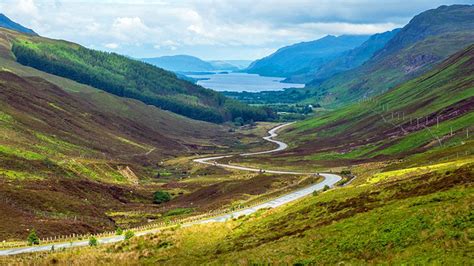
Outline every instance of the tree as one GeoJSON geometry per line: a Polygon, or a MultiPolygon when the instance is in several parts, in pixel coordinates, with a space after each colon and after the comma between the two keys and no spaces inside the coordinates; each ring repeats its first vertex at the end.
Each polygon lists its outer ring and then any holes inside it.
{"type": "Polygon", "coordinates": [[[39,238],[36,233],[34,229],[29,233],[29,234],[27,238],[27,241],[30,246],[33,245],[39,245],[40,241],[39,238]]]}
{"type": "Polygon", "coordinates": [[[127,231],[126,231],[124,235],[124,239],[127,240],[131,239],[135,235],[133,231],[129,230],[127,231]]]}
{"type": "Polygon", "coordinates": [[[153,196],[153,202],[157,204],[159,204],[170,201],[171,200],[171,196],[168,192],[164,191],[156,191],[153,196]]]}
{"type": "Polygon", "coordinates": [[[89,246],[94,247],[98,245],[98,240],[93,236],[92,235],[89,239],[89,246]]]}
{"type": "Polygon", "coordinates": [[[123,229],[121,227],[117,227],[116,230],[116,235],[122,235],[123,233],[123,229]]]}

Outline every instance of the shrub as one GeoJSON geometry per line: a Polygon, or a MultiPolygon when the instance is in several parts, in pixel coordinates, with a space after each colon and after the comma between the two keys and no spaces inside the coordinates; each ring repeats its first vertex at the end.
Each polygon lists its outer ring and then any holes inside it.
{"type": "Polygon", "coordinates": [[[323,189],[323,191],[326,191],[330,189],[331,188],[327,185],[325,185],[323,189]]]}
{"type": "Polygon", "coordinates": [[[98,240],[93,236],[92,235],[89,239],[89,246],[94,247],[98,245],[98,240]]]}
{"type": "Polygon", "coordinates": [[[27,238],[27,241],[29,245],[39,245],[40,241],[39,238],[36,233],[35,230],[32,230],[29,234],[27,238]]]}
{"type": "Polygon", "coordinates": [[[135,235],[133,231],[129,230],[127,231],[126,231],[124,235],[124,239],[127,240],[131,239],[135,235]]]}
{"type": "Polygon", "coordinates": [[[343,175],[350,175],[351,174],[351,170],[342,170],[341,173],[343,175]]]}
{"type": "Polygon", "coordinates": [[[153,202],[157,204],[159,204],[170,201],[171,200],[171,196],[168,192],[164,191],[156,191],[153,196],[153,202]]]}
{"type": "Polygon", "coordinates": [[[116,235],[122,235],[123,233],[123,229],[121,227],[117,227],[116,230],[116,235]]]}

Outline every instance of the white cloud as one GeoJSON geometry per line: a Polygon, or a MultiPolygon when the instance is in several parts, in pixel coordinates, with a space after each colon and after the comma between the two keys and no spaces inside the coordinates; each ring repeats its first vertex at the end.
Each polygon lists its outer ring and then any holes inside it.
{"type": "Polygon", "coordinates": [[[33,17],[37,17],[39,13],[38,14],[38,9],[36,5],[34,0],[20,0],[17,2],[16,9],[19,13],[33,17]]]}
{"type": "Polygon", "coordinates": [[[103,46],[110,49],[117,49],[119,46],[119,44],[115,43],[108,43],[103,46]]]}
{"type": "MultiPolygon", "coordinates": [[[[369,34],[386,31],[405,24],[414,15],[426,9],[454,2],[454,0],[412,0],[401,5],[399,0],[380,1],[376,0],[246,0],[231,1],[225,0],[158,0],[141,0],[137,1],[127,0],[78,0],[74,1],[56,0],[0,0],[0,10],[14,20],[47,37],[70,40],[88,47],[99,47],[109,49],[136,57],[147,57],[173,53],[187,53],[205,58],[220,59],[228,58],[245,59],[260,57],[262,54],[296,42],[313,40],[328,34],[336,35],[347,34],[369,34]]],[[[473,0],[455,0],[460,3],[464,2],[469,3],[473,0]]]]}
{"type": "Polygon", "coordinates": [[[365,35],[378,33],[387,31],[398,27],[402,27],[403,25],[391,23],[371,24],[362,24],[340,23],[306,23],[301,25],[302,28],[310,29],[315,31],[322,32],[330,32],[335,35],[346,34],[365,35]]]}

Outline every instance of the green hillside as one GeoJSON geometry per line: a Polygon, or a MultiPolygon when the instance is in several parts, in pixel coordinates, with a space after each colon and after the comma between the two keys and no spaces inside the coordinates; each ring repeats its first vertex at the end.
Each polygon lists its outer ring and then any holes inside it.
{"type": "MultiPolygon", "coordinates": [[[[5,39],[0,39],[0,193],[0,239],[22,238],[28,228],[37,228],[45,235],[67,234],[73,232],[98,232],[116,227],[107,213],[111,210],[149,210],[155,207],[151,200],[153,191],[170,180],[156,178],[162,172],[174,178],[175,172],[160,166],[161,162],[180,156],[203,153],[237,143],[234,134],[229,133],[228,129],[214,124],[190,119],[146,104],[140,101],[116,96],[92,87],[19,64],[11,56],[9,42],[5,39]]],[[[1,30],[11,36],[24,36],[7,30],[1,30]]]]}
{"type": "Polygon", "coordinates": [[[145,103],[195,119],[219,123],[241,117],[244,121],[255,120],[266,120],[273,116],[270,110],[248,106],[225,97],[217,92],[201,87],[177,78],[175,74],[142,62],[116,54],[92,50],[70,42],[47,39],[42,37],[22,35],[13,35],[8,39],[12,44],[11,50],[19,63],[56,75],[64,77],[105,91],[121,97],[137,99],[145,103]]]}
{"type": "Polygon", "coordinates": [[[433,70],[418,78],[409,81],[386,93],[372,99],[353,104],[336,111],[298,123],[283,137],[293,143],[294,148],[287,153],[302,156],[301,160],[314,160],[321,164],[351,164],[356,162],[403,158],[411,155],[420,157],[427,156],[430,160],[439,159],[450,154],[454,150],[459,153],[472,153],[472,136],[467,136],[469,130],[473,130],[474,118],[472,110],[474,98],[474,45],[467,48],[449,58],[433,70]],[[425,155],[418,155],[428,151],[425,155]]]}

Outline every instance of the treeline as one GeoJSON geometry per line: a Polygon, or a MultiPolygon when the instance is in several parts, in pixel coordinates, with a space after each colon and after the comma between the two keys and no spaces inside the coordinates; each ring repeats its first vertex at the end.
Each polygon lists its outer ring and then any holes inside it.
{"type": "Polygon", "coordinates": [[[61,76],[100,89],[118,96],[136,99],[148,104],[195,119],[219,123],[239,118],[245,121],[264,121],[273,119],[276,115],[270,109],[249,106],[228,98],[219,93],[177,78],[175,74],[148,64],[113,53],[91,50],[78,45],[60,41],[34,41],[18,40],[13,43],[12,50],[19,63],[56,75],[61,76]]]}
{"type": "Polygon", "coordinates": [[[317,96],[319,92],[317,91],[305,88],[292,88],[279,91],[272,91],[250,92],[235,92],[227,91],[223,92],[224,95],[248,104],[295,104],[313,97],[317,96]]]}

